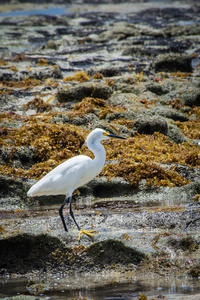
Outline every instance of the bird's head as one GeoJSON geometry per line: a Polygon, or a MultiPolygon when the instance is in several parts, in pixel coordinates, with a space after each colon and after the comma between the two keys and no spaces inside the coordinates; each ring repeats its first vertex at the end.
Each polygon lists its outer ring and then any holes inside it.
{"type": "Polygon", "coordinates": [[[87,146],[92,143],[92,144],[96,142],[102,142],[100,141],[105,140],[111,138],[115,138],[124,139],[126,138],[116,135],[112,134],[102,129],[98,128],[95,129],[91,132],[90,133],[87,138],[86,141],[87,146]]]}

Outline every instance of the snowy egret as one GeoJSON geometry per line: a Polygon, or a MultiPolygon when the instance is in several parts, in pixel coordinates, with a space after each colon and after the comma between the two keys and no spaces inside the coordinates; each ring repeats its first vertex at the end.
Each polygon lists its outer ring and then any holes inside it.
{"type": "Polygon", "coordinates": [[[57,195],[65,194],[65,199],[59,210],[59,214],[61,218],[65,231],[68,231],[63,215],[63,209],[69,197],[70,207],[70,214],[76,225],[79,231],[79,241],[82,232],[90,236],[94,236],[91,233],[96,231],[88,231],[81,229],[76,220],[73,213],[72,208],[72,195],[74,190],[82,186],[90,181],[100,173],[104,165],[106,157],[106,153],[105,149],[101,143],[101,141],[111,138],[111,137],[116,138],[124,139],[123,137],[111,134],[102,129],[96,128],[89,134],[86,140],[86,144],[88,148],[92,151],[94,155],[94,160],[85,155],[80,155],[73,157],[62,163],[55,168],[30,188],[27,194],[28,196],[57,195]]]}

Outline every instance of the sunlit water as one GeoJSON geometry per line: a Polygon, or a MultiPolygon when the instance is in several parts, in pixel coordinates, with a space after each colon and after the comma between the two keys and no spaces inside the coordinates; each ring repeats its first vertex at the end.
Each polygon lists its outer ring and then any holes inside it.
{"type": "Polygon", "coordinates": [[[67,12],[66,10],[61,7],[50,7],[46,9],[34,10],[18,11],[10,11],[2,13],[0,13],[0,17],[13,17],[20,16],[37,15],[57,15],[66,14],[67,12]]]}
{"type": "MultiPolygon", "coordinates": [[[[198,294],[200,298],[200,285],[198,280],[183,281],[179,286],[173,280],[173,283],[169,283],[169,285],[156,283],[152,286],[148,286],[148,279],[146,284],[144,283],[135,281],[131,283],[121,284],[116,283],[96,287],[88,288],[74,288],[72,290],[66,281],[66,286],[59,289],[59,283],[55,283],[55,289],[47,290],[37,294],[44,299],[50,299],[54,300],[61,299],[66,300],[75,298],[78,299],[87,298],[85,299],[102,300],[115,300],[119,299],[123,300],[132,299],[134,300],[138,298],[141,293],[151,299],[151,297],[156,297],[159,295],[166,296],[165,300],[166,299],[179,299],[180,297],[192,295],[197,296],[197,298],[193,298],[198,300],[198,294]]],[[[31,291],[30,293],[27,286],[28,282],[27,279],[6,279],[4,280],[0,280],[0,297],[6,297],[20,295],[22,294],[27,295],[31,295],[31,291]]],[[[87,278],[85,278],[86,284],[87,286],[87,278]]]]}

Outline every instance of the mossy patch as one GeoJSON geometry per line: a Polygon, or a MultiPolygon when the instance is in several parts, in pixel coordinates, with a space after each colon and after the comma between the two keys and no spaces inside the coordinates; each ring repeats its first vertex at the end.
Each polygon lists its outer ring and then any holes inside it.
{"type": "Polygon", "coordinates": [[[66,159],[78,154],[80,149],[84,143],[86,135],[86,132],[78,127],[72,125],[54,124],[44,122],[39,120],[35,118],[30,118],[29,122],[18,129],[8,129],[6,132],[6,127],[3,128],[4,135],[4,139],[1,141],[4,148],[8,146],[32,146],[36,151],[36,155],[37,163],[28,170],[18,169],[12,167],[9,164],[1,166],[1,170],[3,174],[13,174],[30,178],[31,177],[39,178],[44,175],[61,162],[66,159]]]}
{"type": "MultiPolygon", "coordinates": [[[[191,181],[180,175],[176,169],[175,165],[180,164],[192,167],[200,167],[200,158],[196,146],[189,142],[183,143],[178,145],[169,140],[167,137],[160,133],[155,132],[153,135],[137,134],[133,137],[123,140],[111,140],[104,143],[107,154],[107,160],[112,161],[119,161],[119,163],[111,163],[107,164],[100,174],[108,177],[117,176],[122,177],[135,187],[139,187],[140,180],[145,178],[147,187],[160,185],[173,187],[187,184],[191,181]]],[[[39,179],[60,163],[69,158],[80,153],[91,154],[84,144],[88,131],[74,125],[58,123],[56,124],[50,122],[51,118],[57,114],[56,112],[50,112],[28,117],[24,117],[14,113],[5,113],[1,114],[4,125],[1,129],[1,145],[5,149],[10,147],[9,153],[17,147],[32,147],[35,153],[34,164],[28,169],[13,168],[14,155],[0,167],[3,174],[8,175],[10,174],[23,177],[39,179]],[[10,125],[13,121],[18,122],[17,128],[13,128],[10,125]],[[21,121],[23,121],[23,125],[21,127],[21,121]]],[[[123,110],[122,106],[110,106],[102,99],[88,97],[83,99],[80,103],[76,104],[73,110],[70,114],[71,117],[82,116],[90,112],[98,114],[100,119],[105,117],[107,113],[123,110]]],[[[35,98],[33,101],[29,102],[25,108],[34,107],[41,109],[47,110],[52,107],[39,98],[35,98]]],[[[134,121],[122,119],[118,119],[115,123],[125,126],[130,130],[134,121]]],[[[108,124],[116,131],[114,123],[108,124]]]]}
{"type": "Polygon", "coordinates": [[[18,69],[15,65],[11,65],[10,70],[14,72],[18,72],[18,69]]]}
{"type": "Polygon", "coordinates": [[[38,113],[39,112],[50,111],[52,108],[52,106],[44,101],[44,100],[39,97],[35,97],[35,98],[27,103],[28,104],[23,105],[24,110],[32,109],[36,109],[38,113]]]}
{"type": "Polygon", "coordinates": [[[159,133],[155,133],[152,135],[137,135],[132,138],[128,138],[125,142],[117,141],[111,141],[109,147],[106,146],[107,150],[107,158],[120,160],[118,164],[108,163],[101,173],[107,176],[120,176],[129,181],[134,187],[138,187],[139,183],[141,179],[146,179],[147,186],[158,185],[171,187],[184,185],[190,183],[187,179],[177,173],[174,167],[168,168],[170,167],[164,168],[164,164],[168,165],[169,164],[178,163],[190,166],[200,166],[199,155],[197,160],[196,158],[196,146],[190,143],[182,143],[180,146],[172,142],[165,136],[159,133]],[[193,160],[193,153],[195,157],[193,160]]]}
{"type": "Polygon", "coordinates": [[[186,122],[176,122],[176,124],[183,133],[186,136],[191,139],[200,139],[200,107],[194,107],[189,113],[188,115],[190,116],[190,120],[189,120],[186,122]]]}
{"type": "Polygon", "coordinates": [[[99,119],[104,119],[108,113],[119,112],[121,112],[125,110],[120,106],[118,106],[108,105],[104,99],[95,98],[91,97],[86,97],[80,102],[74,105],[74,107],[72,113],[69,113],[69,117],[73,117],[72,118],[76,116],[83,117],[84,115],[88,113],[92,113],[99,109],[98,114],[99,119]]]}
{"type": "Polygon", "coordinates": [[[72,76],[68,76],[64,78],[63,79],[64,82],[71,81],[85,82],[89,80],[90,80],[90,76],[88,76],[88,74],[86,72],[82,71],[81,72],[77,72],[76,74],[72,76]]]}
{"type": "Polygon", "coordinates": [[[108,176],[120,176],[129,182],[132,186],[137,187],[142,179],[146,179],[146,183],[147,187],[160,185],[165,186],[171,186],[169,187],[180,186],[189,183],[185,178],[173,171],[165,169],[154,163],[140,163],[136,164],[129,160],[121,160],[118,165],[113,164],[109,164],[105,167],[104,174],[108,176]]]}
{"type": "Polygon", "coordinates": [[[0,66],[7,66],[8,64],[8,62],[2,59],[0,59],[0,66]]]}
{"type": "Polygon", "coordinates": [[[38,62],[37,65],[40,66],[44,66],[48,65],[48,61],[46,59],[42,58],[41,58],[37,60],[39,61],[38,62]]]}
{"type": "Polygon", "coordinates": [[[6,87],[15,88],[19,88],[23,89],[27,88],[30,89],[34,87],[35,86],[41,85],[41,81],[37,79],[26,77],[25,79],[17,81],[7,81],[3,80],[2,85],[6,87]]]}
{"type": "MultiPolygon", "coordinates": [[[[186,142],[178,145],[169,140],[167,136],[157,132],[153,133],[155,134],[149,135],[141,134],[137,134],[133,137],[131,137],[122,142],[117,140],[110,142],[111,147],[107,147],[107,152],[109,159],[120,159],[128,160],[133,163],[147,162],[150,163],[150,162],[167,164],[178,163],[188,165],[190,166],[190,162],[187,163],[187,159],[188,155],[196,151],[197,147],[190,142],[186,142]]],[[[200,166],[198,163],[197,166],[200,166]]]]}
{"type": "Polygon", "coordinates": [[[125,126],[129,129],[131,130],[134,126],[135,122],[135,120],[129,120],[122,118],[118,119],[117,119],[113,121],[114,124],[118,124],[124,126],[125,126]]]}
{"type": "Polygon", "coordinates": [[[8,123],[15,120],[20,121],[25,120],[23,121],[27,120],[27,118],[14,112],[11,111],[9,112],[0,113],[0,118],[2,123],[8,123]]]}

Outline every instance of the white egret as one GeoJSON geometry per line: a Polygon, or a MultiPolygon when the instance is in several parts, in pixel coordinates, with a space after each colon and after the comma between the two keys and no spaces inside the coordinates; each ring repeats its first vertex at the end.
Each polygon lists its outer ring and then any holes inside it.
{"type": "Polygon", "coordinates": [[[100,173],[104,165],[106,157],[106,153],[105,149],[101,143],[102,139],[103,140],[109,139],[110,137],[124,139],[123,137],[111,134],[102,129],[96,128],[89,134],[86,140],[86,144],[88,148],[92,151],[94,155],[94,160],[85,155],[80,155],[73,157],[62,163],[55,168],[30,188],[27,194],[28,196],[57,195],[65,194],[65,199],[59,210],[59,212],[65,231],[68,231],[63,215],[63,209],[69,197],[70,207],[70,214],[76,225],[79,231],[79,239],[80,241],[81,232],[93,237],[91,233],[96,231],[88,231],[81,229],[76,220],[73,213],[72,208],[72,195],[74,190],[82,186],[90,181],[100,173]]]}

